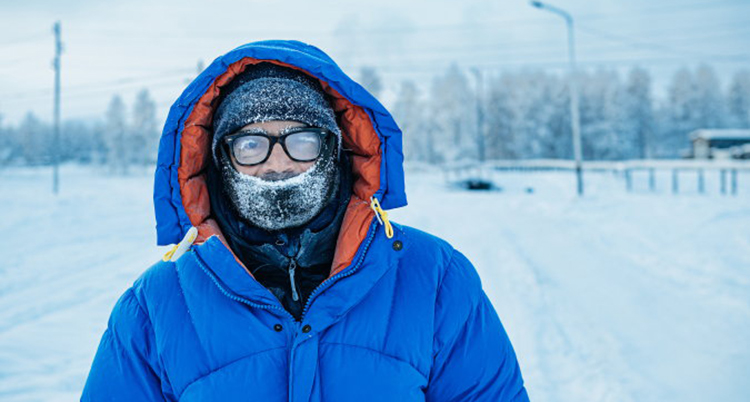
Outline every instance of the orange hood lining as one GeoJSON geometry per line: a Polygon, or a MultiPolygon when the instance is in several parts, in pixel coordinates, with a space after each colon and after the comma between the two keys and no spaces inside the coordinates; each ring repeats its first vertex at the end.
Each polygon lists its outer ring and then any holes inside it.
{"type": "MultiPolygon", "coordinates": [[[[369,198],[380,188],[381,143],[368,115],[362,107],[354,105],[324,81],[318,79],[324,91],[328,94],[342,132],[343,148],[351,151],[353,176],[353,193],[348,205],[337,240],[337,244],[329,277],[339,272],[351,263],[359,245],[365,237],[374,213],[369,206],[369,198]]],[[[210,202],[205,177],[205,170],[208,163],[212,163],[211,156],[212,121],[213,113],[223,88],[249,66],[262,62],[268,62],[300,71],[313,76],[301,68],[275,60],[262,60],[247,57],[229,65],[226,72],[217,77],[195,106],[185,122],[180,141],[180,165],[178,169],[178,180],[184,207],[191,224],[198,229],[197,243],[202,243],[213,235],[217,236],[232,253],[217,223],[211,214],[210,202]]],[[[235,253],[235,260],[244,267],[235,253]]],[[[244,268],[252,276],[249,270],[244,268]]]]}

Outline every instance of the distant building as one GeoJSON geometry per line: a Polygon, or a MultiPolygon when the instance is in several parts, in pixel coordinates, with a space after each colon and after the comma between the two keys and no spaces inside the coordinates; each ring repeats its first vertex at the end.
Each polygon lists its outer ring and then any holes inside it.
{"type": "Polygon", "coordinates": [[[696,159],[750,159],[750,130],[734,129],[700,129],[690,133],[689,137],[692,143],[692,157],[696,159]]]}

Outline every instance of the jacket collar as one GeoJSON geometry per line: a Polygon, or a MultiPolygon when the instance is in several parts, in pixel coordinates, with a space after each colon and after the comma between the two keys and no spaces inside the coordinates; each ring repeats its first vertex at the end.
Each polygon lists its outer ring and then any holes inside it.
{"type": "MultiPolygon", "coordinates": [[[[361,302],[383,277],[387,273],[396,266],[404,250],[396,251],[391,247],[392,241],[401,241],[405,244],[404,232],[397,228],[394,232],[394,238],[387,239],[381,226],[373,218],[364,240],[360,245],[351,264],[333,277],[325,280],[311,296],[307,312],[303,317],[303,322],[311,325],[318,333],[339,320],[351,309],[361,302]]],[[[178,261],[178,271],[202,269],[228,298],[245,303],[254,307],[268,309],[281,316],[288,316],[280,302],[269,290],[245,273],[230,251],[225,247],[217,236],[213,236],[201,244],[193,247],[193,251],[178,261]]]]}

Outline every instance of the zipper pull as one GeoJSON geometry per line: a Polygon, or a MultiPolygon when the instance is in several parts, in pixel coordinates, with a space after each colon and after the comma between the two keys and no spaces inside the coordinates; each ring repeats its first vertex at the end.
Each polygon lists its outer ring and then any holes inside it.
{"type": "Polygon", "coordinates": [[[292,297],[294,301],[298,301],[299,297],[297,292],[294,274],[295,276],[295,270],[297,266],[295,259],[291,259],[290,261],[289,268],[289,273],[292,293],[292,297]]]}

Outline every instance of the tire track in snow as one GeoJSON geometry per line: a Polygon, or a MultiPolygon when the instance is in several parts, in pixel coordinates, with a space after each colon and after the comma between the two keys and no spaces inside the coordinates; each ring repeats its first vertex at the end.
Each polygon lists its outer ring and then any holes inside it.
{"type": "Polygon", "coordinates": [[[581,350],[571,339],[566,327],[572,327],[571,323],[562,324],[559,317],[570,317],[571,314],[555,314],[560,308],[560,303],[556,303],[550,290],[559,286],[551,276],[547,274],[545,267],[536,261],[521,243],[518,234],[513,232],[506,226],[501,226],[499,233],[504,241],[510,246],[519,268],[524,268],[529,277],[524,282],[527,286],[517,297],[532,300],[529,305],[535,326],[540,359],[539,364],[544,376],[543,381],[552,381],[545,385],[547,396],[541,400],[575,400],[586,394],[591,401],[635,401],[633,397],[626,392],[619,380],[605,377],[602,368],[607,365],[590,351],[581,350]]]}

